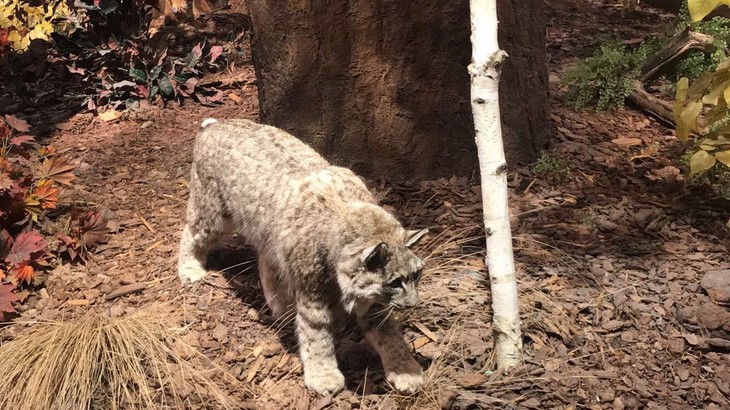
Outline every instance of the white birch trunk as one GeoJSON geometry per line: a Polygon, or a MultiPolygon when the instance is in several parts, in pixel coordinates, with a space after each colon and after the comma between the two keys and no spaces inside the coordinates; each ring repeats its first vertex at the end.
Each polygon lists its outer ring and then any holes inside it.
{"type": "Polygon", "coordinates": [[[508,204],[507,169],[503,146],[498,93],[500,66],[507,54],[499,48],[497,36],[498,21],[496,0],[470,0],[472,56],[472,63],[469,67],[471,78],[471,102],[475,127],[478,156],[480,168],[487,250],[486,260],[490,277],[497,364],[499,368],[507,368],[522,362],[522,344],[516,280],[508,204]]]}

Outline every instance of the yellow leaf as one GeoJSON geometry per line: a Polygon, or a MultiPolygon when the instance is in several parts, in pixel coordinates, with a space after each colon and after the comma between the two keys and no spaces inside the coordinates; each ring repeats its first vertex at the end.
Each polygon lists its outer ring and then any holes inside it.
{"type": "Polygon", "coordinates": [[[678,81],[675,95],[675,99],[678,101],[683,102],[687,97],[687,91],[689,87],[689,81],[687,77],[683,77],[678,81]]]}
{"type": "Polygon", "coordinates": [[[710,13],[720,4],[720,0],[688,0],[688,7],[692,21],[696,22],[701,20],[710,13]]]}
{"type": "Polygon", "coordinates": [[[706,171],[714,166],[716,162],[716,158],[703,150],[700,150],[691,156],[689,163],[690,167],[690,176],[706,171]]]}
{"type": "Polygon", "coordinates": [[[713,83],[716,79],[717,73],[709,72],[702,75],[698,78],[694,80],[688,88],[687,93],[687,99],[694,100],[699,100],[705,93],[708,88],[712,86],[713,83]]]}
{"type": "Polygon", "coordinates": [[[718,152],[714,155],[716,159],[722,163],[727,166],[730,166],[730,150],[726,150],[724,151],[718,152]]]}
{"type": "Polygon", "coordinates": [[[717,105],[711,108],[703,115],[703,121],[706,126],[713,126],[717,122],[725,118],[728,112],[726,103],[724,99],[718,101],[717,105]]]}
{"type": "Polygon", "coordinates": [[[723,97],[726,103],[730,102],[730,84],[728,87],[727,86],[723,92],[723,97]]]}
{"type": "Polygon", "coordinates": [[[710,91],[707,95],[703,96],[702,101],[705,104],[713,105],[717,105],[721,94],[724,98],[725,93],[730,85],[730,81],[725,81],[720,84],[714,84],[710,91]]]}
{"type": "Polygon", "coordinates": [[[720,134],[720,135],[709,136],[703,139],[698,143],[701,145],[707,145],[713,147],[710,149],[717,149],[719,145],[730,144],[730,140],[724,135],[720,134]]]}
{"type": "Polygon", "coordinates": [[[122,116],[122,112],[114,109],[110,109],[98,114],[98,117],[102,120],[106,122],[114,121],[118,119],[122,116]]]}
{"type": "Polygon", "coordinates": [[[29,44],[30,40],[27,36],[23,36],[16,30],[12,30],[8,35],[7,40],[12,43],[13,49],[17,51],[22,51],[26,49],[29,44]]]}
{"type": "Polygon", "coordinates": [[[686,127],[682,126],[678,123],[676,130],[676,135],[678,139],[684,143],[688,143],[687,142],[689,138],[689,129],[686,127]]]}
{"type": "Polygon", "coordinates": [[[682,123],[686,125],[690,130],[697,130],[697,119],[703,107],[702,101],[691,101],[686,104],[681,113],[682,123]]]}

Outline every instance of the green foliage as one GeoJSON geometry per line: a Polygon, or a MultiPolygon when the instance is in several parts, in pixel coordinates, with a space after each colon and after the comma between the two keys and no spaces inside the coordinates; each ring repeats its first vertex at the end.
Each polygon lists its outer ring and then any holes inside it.
{"type": "Polygon", "coordinates": [[[84,103],[91,111],[106,106],[116,109],[131,108],[137,106],[139,100],[147,100],[151,102],[160,102],[192,98],[204,104],[214,103],[221,100],[223,96],[222,92],[198,88],[199,77],[206,71],[214,69],[223,49],[219,46],[208,46],[204,43],[197,44],[184,58],[168,55],[167,49],[157,50],[151,47],[148,42],[129,39],[115,46],[102,56],[98,56],[95,50],[86,50],[76,62],[71,72],[78,74],[88,93],[84,103]]]}
{"type": "Polygon", "coordinates": [[[712,36],[713,40],[714,51],[710,53],[705,53],[698,50],[693,50],[684,55],[678,62],[670,79],[675,83],[679,78],[686,77],[690,79],[695,79],[707,72],[715,70],[718,64],[728,58],[728,43],[730,43],[730,19],[722,17],[715,17],[706,21],[692,22],[688,12],[685,3],[680,13],[680,22],[675,30],[678,32],[688,28],[693,31],[712,36]]]}
{"type": "Polygon", "coordinates": [[[548,153],[545,153],[538,159],[536,164],[531,169],[534,174],[554,178],[560,178],[568,175],[571,170],[567,161],[561,158],[556,157],[548,153]]]}
{"type": "MultiPolygon", "coordinates": [[[[571,107],[578,108],[594,105],[600,110],[623,106],[625,98],[629,95],[632,80],[638,77],[638,68],[642,62],[669,42],[669,35],[646,40],[635,50],[630,49],[622,43],[615,40],[605,41],[596,52],[569,72],[563,80],[569,87],[566,100],[571,107]]],[[[709,54],[695,49],[683,55],[665,76],[667,80],[674,82],[683,77],[695,79],[716,68],[718,64],[728,58],[728,43],[730,43],[730,18],[715,17],[707,21],[691,22],[686,4],[680,12],[680,21],[673,32],[679,32],[688,27],[694,31],[713,36],[714,51],[709,54]]]]}
{"type": "MultiPolygon", "coordinates": [[[[75,167],[68,158],[57,153],[51,148],[38,145],[31,136],[26,134],[29,130],[28,124],[10,115],[0,118],[0,284],[6,292],[24,283],[29,284],[37,280],[39,274],[50,266],[51,250],[56,244],[48,242],[41,231],[41,226],[62,213],[59,204],[63,191],[73,185],[75,167]]],[[[75,219],[82,221],[75,224],[81,227],[75,231],[66,229],[56,233],[68,243],[62,250],[67,255],[84,255],[87,250],[104,240],[105,231],[99,232],[100,216],[95,212],[75,216],[73,212],[69,217],[71,221],[75,219]],[[83,241],[91,235],[94,241],[83,241]]],[[[13,312],[6,308],[5,313],[13,312]]]]}
{"type": "Polygon", "coordinates": [[[602,110],[623,106],[625,98],[629,95],[631,88],[631,81],[638,76],[638,67],[647,57],[657,51],[662,45],[658,40],[648,41],[635,50],[630,50],[623,43],[614,40],[605,42],[591,57],[586,59],[568,73],[562,81],[569,86],[566,98],[568,105],[574,108],[580,108],[595,104],[597,109],[602,110]]]}

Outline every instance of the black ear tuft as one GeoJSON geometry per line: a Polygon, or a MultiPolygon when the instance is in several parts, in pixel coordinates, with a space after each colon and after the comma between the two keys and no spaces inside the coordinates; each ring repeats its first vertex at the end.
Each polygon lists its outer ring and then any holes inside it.
{"type": "Polygon", "coordinates": [[[389,257],[388,252],[388,247],[386,243],[382,242],[374,246],[365,259],[364,263],[367,270],[372,271],[378,271],[383,269],[387,262],[389,257]]]}

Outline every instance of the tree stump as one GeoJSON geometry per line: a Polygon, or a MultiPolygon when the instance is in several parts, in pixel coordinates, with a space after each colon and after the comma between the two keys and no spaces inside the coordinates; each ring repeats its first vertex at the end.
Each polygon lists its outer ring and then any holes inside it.
{"type": "MultiPolygon", "coordinates": [[[[367,176],[398,180],[472,174],[477,170],[476,151],[470,104],[470,83],[467,69],[471,56],[468,0],[326,1],[305,0],[294,2],[258,0],[248,4],[253,26],[253,53],[259,88],[261,121],[287,130],[306,141],[330,160],[367,176]]],[[[509,164],[534,160],[546,141],[548,130],[548,89],[545,59],[545,19],[542,2],[503,0],[500,4],[500,42],[510,56],[505,63],[500,91],[506,151],[509,164]]]]}

